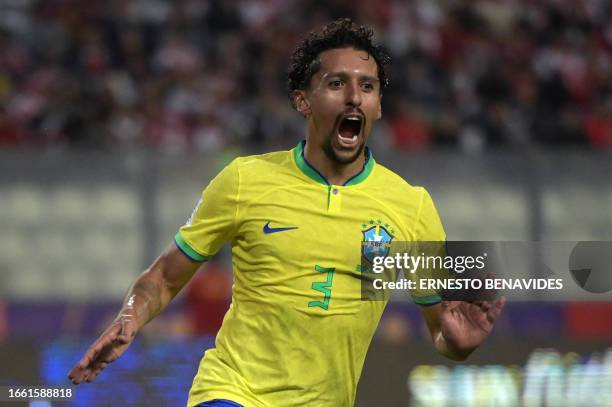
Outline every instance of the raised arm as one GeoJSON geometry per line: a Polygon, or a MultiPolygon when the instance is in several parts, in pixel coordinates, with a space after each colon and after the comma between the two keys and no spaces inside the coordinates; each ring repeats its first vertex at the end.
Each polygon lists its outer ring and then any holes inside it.
{"type": "Polygon", "coordinates": [[[68,377],[74,384],[93,381],[106,366],[121,356],[129,346],[140,329],[167,307],[170,302],[192,277],[202,263],[193,261],[172,244],[154,262],[150,267],[139,276],[129,290],[122,307],[116,318],[90,347],[79,362],[71,370],[68,377]]]}
{"type": "Polygon", "coordinates": [[[494,323],[500,314],[505,304],[505,298],[501,297],[492,301],[478,301],[474,302],[460,301],[444,301],[431,306],[422,306],[421,309],[436,350],[447,358],[458,361],[465,360],[488,336],[492,331],[494,323]]]}

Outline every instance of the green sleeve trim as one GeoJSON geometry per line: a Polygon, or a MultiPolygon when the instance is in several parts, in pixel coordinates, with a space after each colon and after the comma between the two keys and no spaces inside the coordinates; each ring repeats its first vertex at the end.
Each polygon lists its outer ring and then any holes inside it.
{"type": "Polygon", "coordinates": [[[205,256],[200,254],[193,249],[191,247],[183,238],[178,231],[174,238],[176,246],[188,257],[194,261],[201,262],[206,261],[212,256],[205,256]]]}
{"type": "Polygon", "coordinates": [[[441,302],[442,300],[440,296],[436,295],[432,295],[430,296],[422,297],[414,299],[414,302],[419,305],[426,306],[434,305],[441,302]]]}

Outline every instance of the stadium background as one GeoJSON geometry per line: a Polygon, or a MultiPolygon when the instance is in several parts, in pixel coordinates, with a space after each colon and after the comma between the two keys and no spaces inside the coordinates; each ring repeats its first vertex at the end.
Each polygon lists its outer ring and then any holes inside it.
{"type": "MultiPolygon", "coordinates": [[[[233,156],[293,147],[303,136],[302,119],[292,111],[284,91],[284,77],[291,48],[304,33],[336,17],[349,16],[371,25],[394,56],[390,88],[383,98],[383,117],[370,142],[377,160],[432,192],[450,240],[612,240],[612,5],[606,0],[343,1],[260,0],[256,1],[142,1],[1,0],[0,5],[0,385],[69,385],[64,375],[117,310],[129,284],[171,240],[177,228],[187,219],[203,187],[233,156]]],[[[468,365],[455,365],[436,355],[426,336],[416,307],[402,298],[391,302],[374,339],[358,391],[358,406],[416,406],[424,393],[429,405],[514,405],[521,396],[525,405],[612,405],[611,378],[612,302],[552,302],[534,298],[509,305],[488,342],[472,356],[468,365]]],[[[204,348],[209,347],[230,299],[231,281],[228,252],[206,267],[167,311],[144,330],[132,349],[92,385],[78,387],[73,406],[140,405],[176,405],[182,403],[204,348]]]]}

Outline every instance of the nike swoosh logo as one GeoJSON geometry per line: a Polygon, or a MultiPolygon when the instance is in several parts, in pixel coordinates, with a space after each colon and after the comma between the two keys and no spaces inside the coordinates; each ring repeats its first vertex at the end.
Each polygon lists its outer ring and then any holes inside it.
{"type": "Polygon", "coordinates": [[[268,222],[264,225],[263,230],[264,234],[269,234],[286,231],[296,229],[298,229],[298,227],[287,227],[273,228],[269,226],[270,222],[268,222]]]}

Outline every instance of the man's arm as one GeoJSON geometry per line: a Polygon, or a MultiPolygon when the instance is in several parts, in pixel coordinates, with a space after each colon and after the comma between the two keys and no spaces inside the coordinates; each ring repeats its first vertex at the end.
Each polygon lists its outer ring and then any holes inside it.
{"type": "Polygon", "coordinates": [[[460,301],[446,301],[430,306],[421,306],[421,310],[428,328],[436,350],[447,358],[458,361],[463,361],[488,337],[496,320],[500,314],[505,304],[505,298],[502,297],[492,301],[478,301],[474,302],[460,301]]]}
{"type": "Polygon", "coordinates": [[[82,358],[71,370],[68,377],[74,384],[93,381],[106,366],[121,356],[129,346],[137,332],[148,322],[164,310],[169,303],[191,278],[198,269],[201,264],[190,259],[172,243],[149,268],[140,275],[129,290],[122,307],[116,318],[110,325],[90,347],[82,358]]]}
{"type": "MultiPolygon", "coordinates": [[[[435,305],[421,306],[421,309],[435,347],[439,353],[453,360],[465,360],[488,336],[492,330],[494,322],[500,314],[505,303],[505,298],[492,299],[490,293],[484,292],[478,295],[486,301],[443,301],[435,305]]],[[[429,193],[424,189],[418,213],[416,228],[417,241],[426,242],[427,252],[443,258],[446,254],[446,236],[436,209],[429,193]]],[[[447,272],[442,269],[443,273],[440,278],[448,277],[447,272]]]]}

